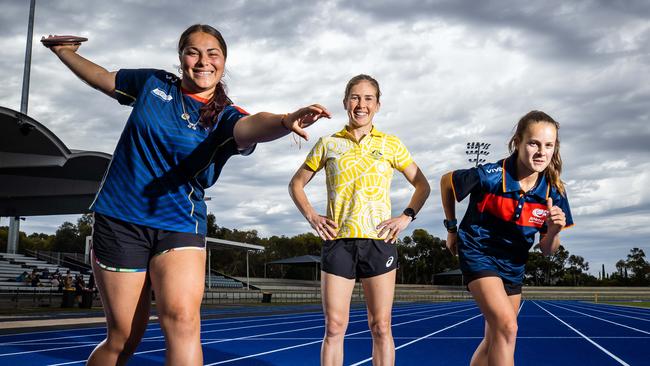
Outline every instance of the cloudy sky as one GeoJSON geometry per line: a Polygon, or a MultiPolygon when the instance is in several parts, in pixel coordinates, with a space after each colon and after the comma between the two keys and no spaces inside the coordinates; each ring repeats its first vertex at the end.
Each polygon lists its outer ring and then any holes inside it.
{"type": "MultiPolygon", "coordinates": [[[[175,72],[179,64],[175,48],[180,32],[193,23],[207,23],[221,30],[229,46],[226,81],[233,101],[251,112],[266,111],[282,113],[316,102],[327,106],[335,117],[310,129],[311,139],[298,148],[289,137],[259,146],[253,156],[232,158],[218,183],[206,193],[213,198],[207,205],[222,227],[258,230],[261,235],[294,235],[311,229],[292,204],[286,185],[317,138],[340,129],[347,122],[341,101],[347,79],[362,72],[377,77],[382,89],[382,109],[375,118],[377,128],[400,136],[433,186],[431,197],[407,233],[418,227],[444,238],[438,179],[446,171],[469,166],[465,152],[466,141],[490,142],[490,161],[507,156],[506,143],[518,118],[532,109],[542,109],[560,122],[564,173],[576,226],[562,234],[562,242],[571,253],[585,257],[595,274],[604,262],[607,272],[635,246],[650,253],[650,5],[647,1],[549,1],[530,3],[514,1],[284,1],[219,1],[64,0],[37,1],[28,114],[51,129],[69,148],[112,152],[130,110],[80,82],[38,40],[46,34],[74,34],[90,38],[78,52],[108,69],[149,67],[175,72]]],[[[1,106],[19,110],[29,1],[0,0],[1,106]]],[[[76,221],[77,216],[27,217],[20,230],[53,233],[64,220],[76,221]]],[[[393,180],[393,212],[403,210],[413,190],[400,174],[393,180]]],[[[315,206],[324,210],[325,188],[322,172],[306,189],[315,206]]]]}

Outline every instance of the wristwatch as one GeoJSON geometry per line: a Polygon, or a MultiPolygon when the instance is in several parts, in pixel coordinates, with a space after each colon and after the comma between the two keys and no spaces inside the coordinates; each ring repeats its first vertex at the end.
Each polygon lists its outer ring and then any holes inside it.
{"type": "Polygon", "coordinates": [[[404,215],[409,216],[412,220],[413,222],[416,218],[416,214],[413,208],[407,207],[403,212],[404,215]]]}
{"type": "Polygon", "coordinates": [[[444,219],[443,223],[445,227],[449,233],[456,233],[458,230],[457,225],[457,221],[456,219],[452,219],[450,220],[444,219]]]}

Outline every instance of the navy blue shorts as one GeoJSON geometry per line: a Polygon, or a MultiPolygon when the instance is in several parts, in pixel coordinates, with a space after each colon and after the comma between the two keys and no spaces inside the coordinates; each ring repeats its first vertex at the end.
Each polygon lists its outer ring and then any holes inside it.
{"type": "Polygon", "coordinates": [[[397,251],[395,245],[387,243],[383,240],[368,239],[362,238],[343,238],[339,239],[325,241],[322,248],[321,261],[321,267],[324,272],[350,279],[374,277],[389,272],[397,267],[397,251]]]}
{"type": "Polygon", "coordinates": [[[92,250],[97,264],[103,269],[118,272],[143,272],[147,270],[149,262],[153,257],[173,250],[190,249],[205,250],[205,236],[198,234],[173,232],[131,223],[95,212],[92,237],[92,250]]]}
{"type": "MultiPolygon", "coordinates": [[[[522,284],[516,284],[509,281],[499,276],[498,272],[487,270],[475,272],[469,273],[463,273],[463,281],[466,286],[468,286],[471,281],[481,278],[486,277],[498,277],[502,280],[505,292],[508,296],[517,295],[522,293],[522,284]]],[[[470,289],[467,287],[468,291],[470,289]]]]}

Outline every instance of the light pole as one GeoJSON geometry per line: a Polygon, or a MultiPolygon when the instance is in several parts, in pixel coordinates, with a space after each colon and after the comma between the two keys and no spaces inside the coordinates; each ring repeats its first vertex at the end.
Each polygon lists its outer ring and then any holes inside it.
{"type": "MultiPolygon", "coordinates": [[[[21,102],[21,113],[25,115],[27,114],[28,105],[29,89],[32,48],[33,31],[35,7],[35,0],[31,0],[28,22],[28,29],[25,56],[23,75],[21,102]]],[[[9,218],[9,227],[6,252],[9,253],[15,254],[17,251],[19,239],[21,217],[15,215],[9,218]]],[[[18,123],[19,127],[23,126],[22,119],[18,123]]]]}
{"type": "Polygon", "coordinates": [[[479,142],[467,142],[466,155],[472,156],[467,160],[471,163],[475,163],[475,166],[477,166],[481,163],[483,163],[487,160],[483,157],[485,157],[490,154],[488,150],[491,144],[487,143],[479,142]]]}

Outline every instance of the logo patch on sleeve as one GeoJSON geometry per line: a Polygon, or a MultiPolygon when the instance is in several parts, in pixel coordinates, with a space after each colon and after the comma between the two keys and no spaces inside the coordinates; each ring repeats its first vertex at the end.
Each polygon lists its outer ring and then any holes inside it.
{"type": "Polygon", "coordinates": [[[170,95],[167,95],[164,91],[158,88],[156,88],[150,92],[154,95],[164,101],[167,102],[171,101],[174,98],[170,95]]]}

